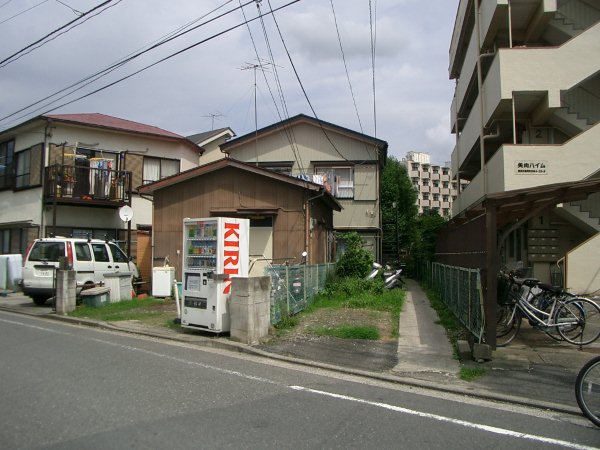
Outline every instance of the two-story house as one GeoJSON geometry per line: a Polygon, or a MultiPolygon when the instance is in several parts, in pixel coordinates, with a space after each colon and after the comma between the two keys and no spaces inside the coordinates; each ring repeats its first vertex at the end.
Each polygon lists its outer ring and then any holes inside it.
{"type": "Polygon", "coordinates": [[[136,230],[148,229],[152,223],[152,205],[150,200],[136,193],[140,186],[197,166],[199,148],[183,136],[152,126],[101,114],[65,114],[61,115],[42,115],[0,132],[0,253],[25,253],[27,247],[35,238],[56,235],[116,239],[130,255],[136,256],[136,230]],[[134,214],[129,222],[124,221],[119,213],[124,206],[129,206],[134,214]]]}
{"type": "MultiPolygon", "coordinates": [[[[341,205],[343,210],[334,212],[333,223],[336,234],[354,231],[360,234],[367,248],[372,251],[374,257],[380,260],[381,254],[380,176],[387,156],[387,142],[340,126],[300,114],[226,142],[220,146],[220,150],[232,158],[263,168],[323,185],[326,189],[341,205]]],[[[343,241],[338,241],[338,253],[343,245],[343,241]]]]}

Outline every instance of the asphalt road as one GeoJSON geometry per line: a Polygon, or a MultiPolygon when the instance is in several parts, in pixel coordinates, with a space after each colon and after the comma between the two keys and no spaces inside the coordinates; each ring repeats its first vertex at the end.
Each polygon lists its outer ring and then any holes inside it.
{"type": "Polygon", "coordinates": [[[0,448],[116,449],[121,448],[378,448],[510,449],[531,448],[583,448],[600,447],[600,430],[581,418],[455,396],[249,356],[89,328],[4,312],[0,314],[0,448]]]}

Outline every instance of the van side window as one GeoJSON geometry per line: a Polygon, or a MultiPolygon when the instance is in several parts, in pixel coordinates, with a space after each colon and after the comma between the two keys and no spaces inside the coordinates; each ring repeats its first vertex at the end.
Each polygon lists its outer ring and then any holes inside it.
{"type": "Polygon", "coordinates": [[[127,257],[117,246],[113,244],[109,244],[109,246],[113,259],[114,263],[119,262],[119,263],[124,262],[124,263],[128,262],[128,258],[127,257]]]}
{"type": "Polygon", "coordinates": [[[90,261],[92,260],[91,253],[89,246],[87,243],[75,243],[75,249],[76,259],[79,261],[90,261]]]}
{"type": "Polygon", "coordinates": [[[109,256],[106,248],[105,244],[92,244],[94,255],[95,260],[99,262],[110,262],[109,256]]]}

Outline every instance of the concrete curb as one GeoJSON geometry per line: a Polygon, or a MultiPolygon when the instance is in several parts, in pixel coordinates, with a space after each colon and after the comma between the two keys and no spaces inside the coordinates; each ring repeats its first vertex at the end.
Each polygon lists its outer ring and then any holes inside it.
{"type": "Polygon", "coordinates": [[[414,378],[397,376],[391,374],[365,371],[310,360],[306,360],[272,353],[243,344],[219,338],[208,338],[196,335],[172,335],[165,333],[159,333],[148,330],[133,329],[125,326],[105,322],[67,316],[61,316],[53,313],[39,315],[0,306],[0,310],[46,319],[67,322],[72,324],[123,332],[145,336],[159,339],[163,339],[206,347],[247,354],[299,365],[318,368],[345,374],[399,384],[406,386],[485,400],[494,401],[574,415],[581,416],[581,412],[578,408],[555,403],[486,391],[474,388],[468,389],[445,382],[444,384],[433,381],[425,381],[414,378]]]}

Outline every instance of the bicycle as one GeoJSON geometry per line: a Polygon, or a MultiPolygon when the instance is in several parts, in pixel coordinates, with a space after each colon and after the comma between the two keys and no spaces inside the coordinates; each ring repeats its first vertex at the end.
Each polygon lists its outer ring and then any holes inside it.
{"type": "Polygon", "coordinates": [[[600,356],[597,356],[586,363],[580,370],[577,377],[575,385],[576,400],[584,415],[595,425],[600,426],[600,356]]]}
{"type": "Polygon", "coordinates": [[[537,279],[529,278],[520,279],[511,274],[500,274],[499,278],[501,282],[496,328],[496,346],[507,346],[516,336],[520,329],[523,317],[527,319],[532,326],[556,340],[564,340],[572,344],[581,346],[590,344],[600,337],[600,307],[594,302],[587,298],[576,296],[561,289],[541,283],[537,279]]]}

